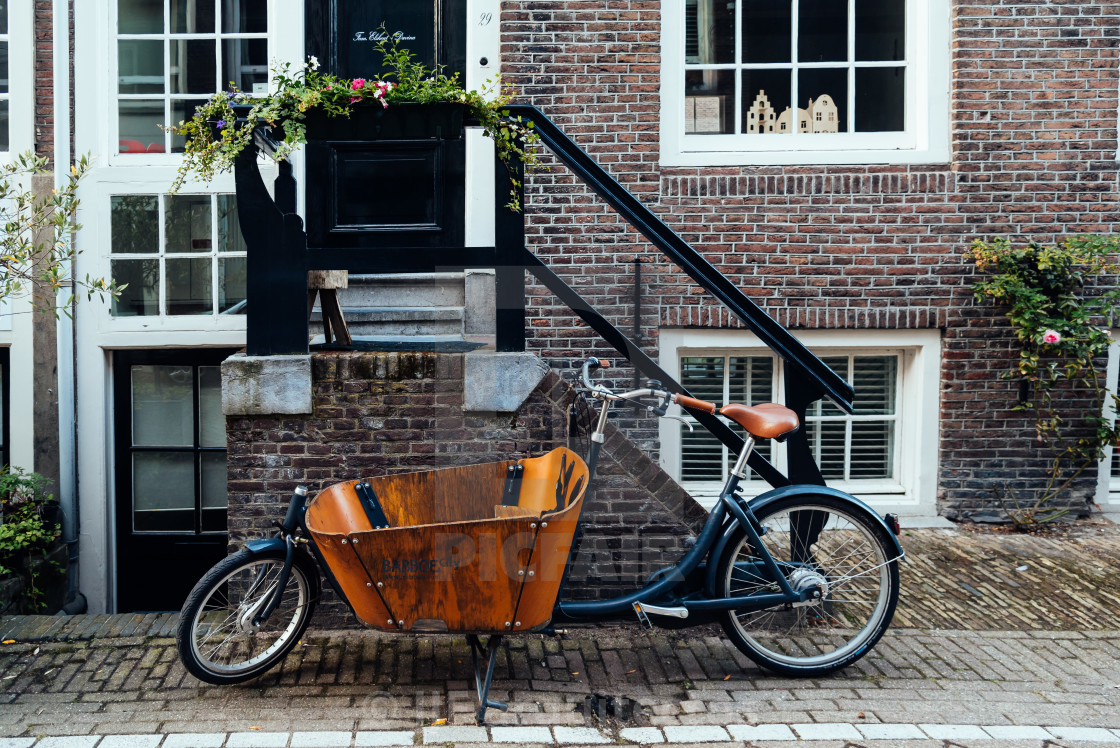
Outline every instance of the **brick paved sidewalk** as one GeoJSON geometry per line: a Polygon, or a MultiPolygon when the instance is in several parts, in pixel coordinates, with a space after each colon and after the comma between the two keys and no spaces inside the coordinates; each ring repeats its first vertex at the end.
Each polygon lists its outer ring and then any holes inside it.
{"type": "Polygon", "coordinates": [[[174,652],[174,615],[0,618],[0,651],[0,748],[125,748],[129,746],[321,746],[491,742],[508,744],[685,743],[778,746],[798,738],[812,746],[1040,746],[1120,743],[1120,635],[1115,622],[1120,605],[1114,591],[1120,560],[1115,533],[1062,542],[1035,538],[928,533],[909,537],[902,618],[929,614],[935,622],[958,621],[951,629],[894,627],[872,653],[844,672],[824,679],[788,680],[764,674],[719,636],[718,628],[644,632],[635,625],[572,629],[565,637],[511,637],[501,651],[493,696],[511,702],[508,713],[491,711],[489,728],[475,729],[467,645],[461,638],[391,636],[362,630],[310,632],[281,667],[242,686],[210,687],[187,675],[174,652]],[[1021,630],[981,631],[984,621],[1019,620],[1021,630]],[[1089,623],[1069,629],[1069,620],[1089,623]],[[42,736],[69,736],[59,742],[42,736]]]}

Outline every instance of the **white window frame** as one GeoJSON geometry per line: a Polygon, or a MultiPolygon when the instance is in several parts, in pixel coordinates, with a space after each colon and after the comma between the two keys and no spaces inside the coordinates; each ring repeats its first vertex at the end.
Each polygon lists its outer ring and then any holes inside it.
{"type": "MultiPolygon", "coordinates": [[[[798,332],[798,338],[818,356],[839,354],[878,355],[893,353],[899,355],[897,420],[898,426],[895,436],[897,480],[829,481],[830,486],[853,493],[880,511],[889,511],[908,516],[936,516],[938,430],[940,390],[941,335],[938,330],[817,330],[798,332]]],[[[696,355],[773,355],[754,334],[743,330],[663,328],[659,335],[660,363],[667,373],[679,380],[680,357],[696,355]]],[[[661,465],[675,479],[680,480],[680,423],[664,418],[660,423],[661,465]]],[[[714,505],[721,483],[706,481],[682,484],[705,508],[714,505]]],[[[746,495],[755,495],[771,489],[765,482],[755,479],[743,483],[746,495]]],[[[776,442],[773,446],[773,463],[785,473],[785,445],[776,442]]],[[[776,399],[784,399],[784,380],[778,376],[776,399]]]]}
{"type": "Polygon", "coordinates": [[[217,308],[219,292],[219,259],[246,258],[245,252],[221,252],[219,244],[219,221],[215,207],[218,195],[234,194],[230,191],[180,192],[175,196],[210,197],[211,211],[211,246],[210,250],[190,253],[168,253],[166,249],[166,213],[169,196],[165,193],[142,193],[129,189],[124,191],[111,191],[103,197],[110,203],[105,209],[109,217],[107,224],[108,233],[104,246],[109,247],[109,268],[103,277],[111,277],[111,263],[115,260],[157,260],[159,267],[158,312],[152,315],[128,315],[114,316],[113,320],[138,320],[142,324],[166,327],[191,320],[214,320],[215,329],[243,330],[246,326],[244,314],[216,312],[182,315],[169,314],[165,311],[167,304],[167,278],[166,265],[169,260],[205,259],[210,261],[212,309],[217,308]],[[113,197],[154,197],[157,202],[157,226],[158,246],[154,253],[112,254],[112,219],[111,201],[113,197]]]}
{"type": "Polygon", "coordinates": [[[8,45],[8,71],[9,91],[6,97],[9,103],[9,147],[5,150],[0,150],[0,160],[7,161],[11,156],[31,149],[34,144],[34,28],[33,3],[28,0],[17,0],[8,4],[8,33],[6,37],[8,45]]]}
{"type": "MultiPolygon", "coordinates": [[[[221,28],[221,0],[215,2],[216,27],[212,33],[170,33],[170,22],[169,0],[163,0],[164,27],[161,33],[146,34],[118,33],[118,0],[110,0],[109,78],[110,86],[108,93],[111,111],[109,115],[110,147],[108,151],[110,163],[130,166],[150,164],[180,164],[182,155],[171,151],[169,146],[165,152],[137,153],[121,153],[119,149],[120,135],[119,105],[123,100],[162,101],[167,125],[171,123],[173,110],[169,102],[185,99],[207,99],[215,92],[192,94],[172,94],[165,82],[169,80],[171,69],[169,39],[215,41],[218,59],[224,54],[222,46],[225,39],[249,40],[265,39],[269,46],[267,57],[269,61],[274,60],[272,47],[275,36],[271,32],[237,33],[222,33],[221,28]],[[163,42],[164,90],[162,94],[119,94],[119,44],[120,40],[155,41],[163,42]]],[[[283,4],[283,0],[270,0],[267,15],[268,28],[272,30],[277,19],[275,7],[283,4]]],[[[269,69],[267,78],[271,89],[272,74],[269,69]]],[[[222,73],[218,65],[218,77],[222,73]]],[[[165,144],[171,141],[165,136],[165,144]]],[[[225,90],[223,84],[218,90],[225,90]]]]}
{"type": "MultiPolygon", "coordinates": [[[[1116,447],[1110,446],[1105,448],[1105,453],[1098,467],[1097,502],[1105,512],[1114,513],[1120,512],[1120,472],[1112,473],[1112,461],[1116,447]]],[[[1120,328],[1111,329],[1112,343],[1109,348],[1106,371],[1106,382],[1110,392],[1115,394],[1117,382],[1120,378],[1120,328]]],[[[1106,419],[1118,417],[1110,397],[1104,404],[1103,415],[1106,419]]]]}
{"type": "MultiPolygon", "coordinates": [[[[905,163],[946,163],[949,159],[949,82],[950,61],[949,46],[950,9],[948,0],[907,0],[905,133],[772,134],[686,134],[684,117],[685,55],[685,0],[665,0],[662,7],[661,128],[660,162],[664,166],[704,166],[905,163]]],[[[708,67],[735,69],[735,64],[708,67]]],[[[799,95],[799,106],[807,97],[799,95]]],[[[747,94],[738,92],[735,101],[747,94]]]]}

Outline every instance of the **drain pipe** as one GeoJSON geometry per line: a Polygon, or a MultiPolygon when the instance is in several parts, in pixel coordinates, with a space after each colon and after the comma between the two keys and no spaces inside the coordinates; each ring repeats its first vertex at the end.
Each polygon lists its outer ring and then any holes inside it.
{"type": "MultiPolygon", "coordinates": [[[[75,314],[61,315],[57,330],[57,377],[59,412],[59,442],[60,458],[59,495],[63,518],[62,537],[68,551],[67,577],[68,581],[66,601],[59,614],[74,614],[86,611],[86,600],[78,589],[78,542],[80,526],[78,515],[76,453],[76,353],[75,314]]],[[[52,0],[52,20],[54,144],[53,162],[55,188],[62,188],[69,179],[71,162],[71,115],[70,38],[70,0],[52,0]]],[[[64,301],[73,289],[71,285],[62,289],[56,302],[64,301]]],[[[75,270],[70,267],[71,278],[75,270]]],[[[67,241],[75,241],[72,235],[67,241]]]]}

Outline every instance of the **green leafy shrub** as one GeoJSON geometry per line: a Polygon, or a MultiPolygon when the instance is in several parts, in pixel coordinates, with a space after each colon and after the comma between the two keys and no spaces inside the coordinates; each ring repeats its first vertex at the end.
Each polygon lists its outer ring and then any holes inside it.
{"type": "Polygon", "coordinates": [[[1031,241],[1020,247],[1001,237],[989,241],[975,240],[968,253],[983,275],[973,283],[976,301],[989,300],[1004,307],[1021,347],[1015,367],[1001,375],[1006,379],[1020,379],[1022,385],[1016,409],[1033,415],[1038,439],[1051,453],[1048,483],[1033,504],[1021,506],[1013,490],[1004,487],[1015,508],[1004,505],[1014,523],[1021,525],[1042,523],[1063,516],[1067,511],[1046,507],[1053,499],[1065,491],[1088,467],[1101,459],[1107,446],[1119,443],[1120,428],[1102,414],[1107,399],[1120,406],[1118,395],[1110,392],[1098,367],[1111,342],[1108,329],[1120,320],[1120,267],[1114,259],[1120,250],[1120,240],[1112,237],[1079,236],[1048,247],[1031,241]],[[1054,398],[1059,393],[1078,393],[1077,422],[1067,422],[1072,408],[1054,398]],[[1084,288],[1095,280],[1088,294],[1084,288]]]}
{"type": "Polygon", "coordinates": [[[42,565],[33,563],[36,556],[47,552],[54,546],[60,534],[60,525],[47,519],[47,509],[54,497],[46,492],[48,480],[37,474],[25,472],[17,467],[9,467],[0,472],[0,504],[2,511],[0,526],[0,577],[23,576],[25,584],[25,599],[28,609],[34,612],[41,611],[45,605],[45,595],[41,584],[44,574],[57,573],[61,568],[52,562],[42,565]]]}

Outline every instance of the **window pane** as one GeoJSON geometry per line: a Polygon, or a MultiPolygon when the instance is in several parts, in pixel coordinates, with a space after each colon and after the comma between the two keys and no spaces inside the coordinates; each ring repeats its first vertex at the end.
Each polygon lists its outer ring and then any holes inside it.
{"type": "Polygon", "coordinates": [[[744,108],[742,119],[743,132],[749,134],[789,133],[791,73],[789,70],[744,70],[742,74],[743,78],[743,95],[742,104],[744,108]]]}
{"type": "Polygon", "coordinates": [[[860,415],[882,414],[893,415],[895,411],[895,393],[897,366],[897,356],[856,356],[853,363],[854,373],[852,382],[855,392],[855,414],[860,415]]]}
{"type": "Polygon", "coordinates": [[[170,195],[166,197],[165,252],[172,253],[208,252],[212,249],[211,226],[211,201],[209,195],[170,195]]]}
{"type": "Polygon", "coordinates": [[[862,132],[874,132],[901,131],[905,129],[904,107],[905,103],[905,70],[901,68],[856,68],[856,105],[855,130],[862,132]]]}
{"type": "Polygon", "coordinates": [[[226,532],[227,482],[226,453],[203,453],[201,457],[202,487],[202,532],[226,532]]]}
{"type": "Polygon", "coordinates": [[[729,402],[736,402],[751,405],[773,402],[773,374],[774,360],[768,356],[752,356],[748,357],[731,357],[729,364],[729,402]]]}
{"type": "Polygon", "coordinates": [[[217,195],[218,227],[218,252],[246,252],[246,247],[239,224],[236,195],[228,194],[217,195]]]}
{"type": "Polygon", "coordinates": [[[730,63],[735,62],[734,3],[727,0],[687,0],[686,5],[686,62],[699,64],[730,63]]]}
{"type": "Polygon", "coordinates": [[[6,151],[10,149],[9,120],[9,102],[6,100],[0,100],[0,151],[6,151]]]}
{"type": "MultiPolygon", "coordinates": [[[[821,361],[831,368],[839,376],[847,381],[851,382],[851,374],[849,370],[849,356],[821,356],[821,361]]],[[[811,417],[818,415],[835,416],[846,415],[830,400],[826,398],[815,402],[808,408],[807,415],[811,417]]]]}
{"type": "Polygon", "coordinates": [[[112,260],[111,265],[111,277],[119,284],[127,286],[112,303],[112,315],[117,316],[158,315],[159,294],[158,290],[159,270],[159,262],[156,258],[144,260],[112,260]]]}
{"type": "Polygon", "coordinates": [[[136,196],[111,196],[111,252],[115,254],[138,253],[158,253],[158,202],[156,196],[136,196]]]}
{"type": "Polygon", "coordinates": [[[164,105],[162,100],[119,101],[119,151],[125,153],[164,152],[164,133],[160,130],[159,125],[165,123],[164,105]]]}
{"type": "Polygon", "coordinates": [[[199,411],[200,415],[199,436],[199,444],[203,447],[226,447],[225,417],[222,412],[221,383],[220,366],[199,366],[199,411]]]}
{"type": "Polygon", "coordinates": [[[684,357],[681,361],[681,383],[694,397],[718,403],[722,403],[724,395],[723,379],[724,357],[684,357]]]}
{"type": "Polygon", "coordinates": [[[844,421],[832,421],[814,422],[810,421],[807,425],[807,433],[811,448],[825,479],[840,480],[844,479],[844,465],[846,433],[846,425],[844,421]]]}
{"type": "Polygon", "coordinates": [[[855,59],[861,61],[901,61],[905,59],[905,0],[855,0],[855,59]]]}
{"type": "Polygon", "coordinates": [[[268,69],[267,50],[267,39],[228,39],[224,41],[222,87],[228,86],[231,82],[240,90],[255,94],[267,92],[268,69]]]}
{"type": "Polygon", "coordinates": [[[262,33],[267,31],[267,0],[222,0],[222,32],[227,33],[262,33]]]}
{"type": "Polygon", "coordinates": [[[134,365],[131,369],[132,401],[132,445],[137,446],[194,446],[194,416],[193,405],[194,395],[193,368],[189,366],[161,365],[134,365]]]}
{"type": "Polygon", "coordinates": [[[170,0],[171,33],[212,33],[214,29],[214,21],[215,15],[214,0],[170,0]]]}
{"type": "Polygon", "coordinates": [[[4,41],[0,43],[0,94],[9,92],[9,58],[8,42],[4,41]]]}
{"type": "MultiPolygon", "coordinates": [[[[225,312],[231,309],[246,299],[247,266],[245,257],[234,257],[218,259],[219,289],[219,312],[225,312]]],[[[244,313],[244,307],[238,311],[244,313]]]]}
{"type": "Polygon", "coordinates": [[[735,73],[728,70],[714,71],[686,71],[685,126],[686,133],[729,133],[733,131],[734,123],[733,109],[735,73]]]}
{"type": "Polygon", "coordinates": [[[167,314],[174,315],[209,314],[213,312],[213,303],[211,277],[211,260],[207,258],[166,260],[166,284],[167,314]]]}
{"type": "Polygon", "coordinates": [[[194,531],[194,458],[192,453],[157,453],[133,453],[133,529],[138,532],[153,531],[194,531]]]}
{"type": "MultiPolygon", "coordinates": [[[[184,100],[171,100],[171,121],[176,123],[192,118],[197,107],[205,103],[205,99],[188,99],[184,100]]],[[[171,137],[171,152],[177,153],[184,151],[185,139],[182,135],[173,134],[171,137]]]]}
{"type": "Polygon", "coordinates": [[[756,63],[791,62],[792,11],[792,2],[788,0],[745,0],[743,8],[743,62],[756,63]]]}
{"type": "Polygon", "coordinates": [[[724,446],[703,427],[697,427],[691,433],[686,426],[682,426],[681,437],[681,481],[720,480],[724,477],[723,464],[724,446]]]}
{"type": "Polygon", "coordinates": [[[170,44],[171,86],[171,93],[212,93],[222,88],[217,80],[216,59],[216,42],[211,40],[172,40],[170,44]]]}
{"type": "Polygon", "coordinates": [[[0,0],[0,34],[8,34],[8,4],[7,0],[0,0]]]}
{"type": "Polygon", "coordinates": [[[894,422],[860,422],[852,422],[852,434],[850,479],[862,479],[889,478],[893,473],[893,444],[894,422]]]}
{"type": "Polygon", "coordinates": [[[800,100],[807,102],[807,109],[798,109],[799,132],[826,133],[847,132],[847,69],[801,69],[798,76],[800,100]]]}
{"type": "Polygon", "coordinates": [[[162,41],[142,40],[122,40],[118,42],[119,92],[125,94],[164,93],[163,45],[162,41]]]}
{"type": "Polygon", "coordinates": [[[204,509],[227,508],[227,462],[225,453],[207,452],[201,455],[202,471],[202,505],[204,509]]]}
{"type": "Polygon", "coordinates": [[[157,34],[163,33],[163,0],[118,0],[118,28],[120,33],[157,34]]]}
{"type": "Polygon", "coordinates": [[[798,60],[802,62],[844,61],[848,60],[847,47],[847,0],[799,0],[798,60]]]}

